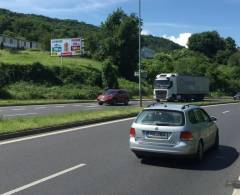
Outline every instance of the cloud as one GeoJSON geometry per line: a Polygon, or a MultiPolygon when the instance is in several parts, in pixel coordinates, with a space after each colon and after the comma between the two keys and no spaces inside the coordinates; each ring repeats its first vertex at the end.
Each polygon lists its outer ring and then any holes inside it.
{"type": "Polygon", "coordinates": [[[150,35],[151,33],[149,30],[143,29],[141,33],[141,35],[150,35]]]}
{"type": "Polygon", "coordinates": [[[190,25],[182,24],[175,23],[163,22],[150,22],[143,24],[147,26],[158,27],[165,27],[180,28],[188,28],[192,27],[190,25]]]}
{"type": "Polygon", "coordinates": [[[163,35],[162,37],[170,40],[182,46],[187,47],[188,40],[191,35],[191,33],[186,32],[184,33],[180,33],[178,37],[173,36],[163,35]]]}

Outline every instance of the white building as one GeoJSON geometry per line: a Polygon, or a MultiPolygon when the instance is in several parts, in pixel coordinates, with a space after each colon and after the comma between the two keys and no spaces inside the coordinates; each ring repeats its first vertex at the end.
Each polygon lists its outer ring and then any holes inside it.
{"type": "Polygon", "coordinates": [[[24,49],[36,49],[40,48],[40,44],[36,42],[32,41],[28,41],[23,39],[18,38],[14,38],[9,36],[4,35],[0,35],[0,46],[3,46],[5,48],[24,49]]]}

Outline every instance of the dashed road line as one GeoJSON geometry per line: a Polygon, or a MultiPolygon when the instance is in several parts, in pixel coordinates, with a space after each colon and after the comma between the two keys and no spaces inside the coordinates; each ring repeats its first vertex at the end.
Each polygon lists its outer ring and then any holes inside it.
{"type": "Polygon", "coordinates": [[[66,106],[60,105],[58,106],[54,106],[57,108],[64,108],[66,106]]]}
{"type": "Polygon", "coordinates": [[[226,111],[222,112],[222,114],[226,114],[231,112],[229,111],[226,111]]]}
{"type": "Polygon", "coordinates": [[[40,184],[49,180],[51,180],[55,178],[65,174],[73,171],[83,167],[87,165],[85,164],[80,164],[75,166],[64,170],[51,175],[41,179],[37,180],[33,182],[17,188],[15,189],[2,194],[3,195],[10,195],[14,194],[18,192],[20,192],[27,189],[40,184]]]}
{"type": "MultiPolygon", "coordinates": [[[[235,189],[234,188],[233,193],[232,195],[240,195],[240,189],[235,189]]],[[[240,178],[239,176],[239,180],[240,182],[240,178]]]]}
{"type": "Polygon", "coordinates": [[[11,114],[3,115],[4,117],[8,117],[21,116],[35,115],[39,114],[37,113],[25,113],[23,114],[11,114]]]}
{"type": "Polygon", "coordinates": [[[33,108],[36,110],[47,109],[49,107],[35,107],[37,108],[33,108]]]}
{"type": "Polygon", "coordinates": [[[22,111],[27,109],[25,108],[18,108],[14,109],[10,109],[13,111],[22,111]]]}
{"type": "Polygon", "coordinates": [[[74,107],[83,107],[83,105],[71,105],[74,107]]]}
{"type": "Polygon", "coordinates": [[[97,105],[94,105],[90,106],[85,106],[88,108],[94,108],[99,107],[97,105]]]}

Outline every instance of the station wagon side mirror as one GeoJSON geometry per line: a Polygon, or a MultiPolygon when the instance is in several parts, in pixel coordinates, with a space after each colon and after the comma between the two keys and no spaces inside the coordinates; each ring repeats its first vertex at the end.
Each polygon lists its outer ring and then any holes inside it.
{"type": "Polygon", "coordinates": [[[211,121],[216,122],[217,120],[217,118],[213,116],[211,116],[211,121]]]}

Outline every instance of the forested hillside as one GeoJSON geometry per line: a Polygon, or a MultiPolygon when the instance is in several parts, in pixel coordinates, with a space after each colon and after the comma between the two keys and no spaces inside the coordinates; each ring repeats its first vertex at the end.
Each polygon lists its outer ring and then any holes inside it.
{"type": "Polygon", "coordinates": [[[160,37],[158,37],[150,35],[146,35],[142,36],[142,42],[143,46],[147,47],[156,51],[170,51],[180,49],[184,48],[183,47],[167,39],[160,37]]]}
{"type": "MultiPolygon", "coordinates": [[[[0,9],[0,34],[4,34],[16,37],[21,37],[29,40],[41,42],[43,49],[49,50],[49,40],[52,38],[75,37],[82,37],[86,39],[86,46],[89,47],[93,45],[97,45],[99,40],[96,37],[99,37],[101,33],[100,31],[100,27],[89,24],[75,20],[64,20],[56,19],[38,15],[30,14],[25,14],[12,12],[4,9],[0,9]],[[88,41],[91,41],[91,45],[89,45],[88,41]],[[95,37],[93,40],[92,37],[95,37]]],[[[174,43],[166,39],[150,36],[143,36],[143,45],[155,50],[172,50],[177,49],[182,47],[174,43]]]]}

